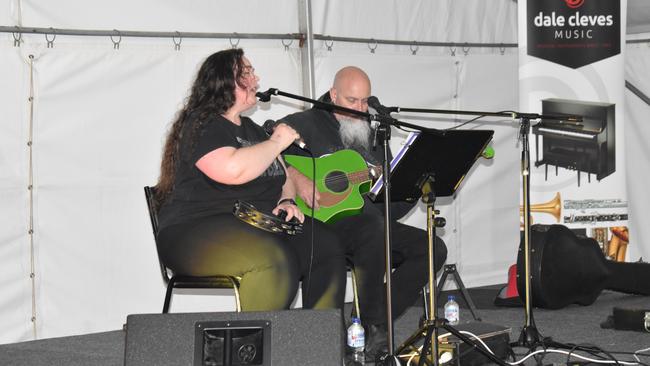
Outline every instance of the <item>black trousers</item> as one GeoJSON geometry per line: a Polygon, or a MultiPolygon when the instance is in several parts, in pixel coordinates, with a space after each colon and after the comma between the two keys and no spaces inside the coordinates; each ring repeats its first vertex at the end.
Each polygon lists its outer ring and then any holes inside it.
{"type": "Polygon", "coordinates": [[[343,308],[345,285],[345,256],[337,236],[324,224],[316,221],[318,235],[314,237],[313,257],[311,253],[311,223],[306,219],[303,233],[293,236],[267,232],[240,221],[230,213],[202,218],[165,228],[158,235],[159,249],[163,262],[177,274],[204,276],[215,274],[235,275],[241,278],[240,291],[242,310],[247,311],[279,310],[288,308],[295,296],[299,281],[302,280],[303,308],[343,308]]]}
{"type": "MultiPolygon", "coordinates": [[[[347,258],[353,264],[357,281],[360,310],[364,324],[381,324],[386,322],[385,287],[385,247],[383,210],[366,199],[362,214],[345,218],[333,225],[346,251],[347,258]]],[[[394,221],[391,226],[392,237],[391,244],[391,253],[394,270],[392,274],[392,311],[393,319],[398,317],[415,302],[422,288],[428,282],[428,240],[426,231],[394,221]]],[[[435,272],[441,268],[447,258],[447,249],[443,240],[437,237],[435,241],[435,272]]]]}

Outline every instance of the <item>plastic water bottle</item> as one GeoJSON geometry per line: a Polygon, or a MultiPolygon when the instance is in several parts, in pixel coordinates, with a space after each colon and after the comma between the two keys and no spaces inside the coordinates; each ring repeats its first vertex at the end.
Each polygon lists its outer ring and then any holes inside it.
{"type": "Polygon", "coordinates": [[[352,319],[352,323],[347,330],[347,343],[348,347],[352,350],[352,359],[359,364],[363,364],[365,360],[364,352],[365,338],[364,329],[360,322],[359,318],[353,317],[352,319]]]}
{"type": "Polygon", "coordinates": [[[459,322],[459,306],[455,299],[454,295],[449,295],[447,301],[444,306],[444,316],[448,321],[450,325],[457,325],[459,322]]]}

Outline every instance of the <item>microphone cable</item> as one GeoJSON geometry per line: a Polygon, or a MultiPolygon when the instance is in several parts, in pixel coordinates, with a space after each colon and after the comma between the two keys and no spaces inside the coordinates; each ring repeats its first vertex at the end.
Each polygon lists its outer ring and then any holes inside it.
{"type": "MultiPolygon", "coordinates": [[[[466,125],[477,120],[478,120],[488,116],[486,115],[481,115],[474,118],[468,120],[456,126],[454,126],[443,130],[445,131],[457,129],[466,125]]],[[[506,110],[504,111],[500,111],[496,113],[514,113],[514,111],[506,110]]]]}
{"type": "Polygon", "coordinates": [[[304,299],[309,296],[308,295],[310,291],[311,277],[313,267],[314,249],[315,230],[314,219],[315,211],[314,207],[316,187],[315,179],[316,177],[316,160],[312,152],[308,149],[304,148],[304,150],[308,152],[311,158],[312,162],[313,173],[312,184],[312,203],[310,209],[311,216],[310,219],[311,232],[310,239],[310,250],[309,263],[307,273],[307,283],[305,288],[304,286],[303,303],[303,308],[305,303],[304,299]]]}
{"type": "MultiPolygon", "coordinates": [[[[313,268],[314,248],[314,233],[315,229],[314,220],[314,208],[316,184],[315,185],[316,169],[316,161],[312,152],[306,146],[302,140],[293,143],[302,150],[307,152],[311,158],[313,170],[312,187],[311,223],[310,224],[311,228],[309,262],[307,273],[307,277],[306,286],[303,286],[303,308],[305,303],[304,299],[308,297],[310,290],[311,280],[311,276],[313,268]]],[[[274,125],[280,121],[268,120],[264,123],[263,128],[269,137],[273,132],[274,125]]],[[[265,100],[266,94],[257,92],[256,96],[262,101],[268,101],[268,99],[265,100]]],[[[287,171],[287,179],[291,179],[288,175],[287,171]]]]}

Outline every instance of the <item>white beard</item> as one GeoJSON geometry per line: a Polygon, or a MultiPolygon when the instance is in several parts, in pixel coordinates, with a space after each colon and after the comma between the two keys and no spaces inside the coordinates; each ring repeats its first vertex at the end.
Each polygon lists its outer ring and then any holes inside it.
{"type": "Polygon", "coordinates": [[[340,124],[339,132],[343,143],[346,148],[362,147],[367,150],[370,148],[370,144],[369,139],[372,132],[370,124],[362,120],[354,119],[347,117],[339,117],[338,120],[340,124]]]}

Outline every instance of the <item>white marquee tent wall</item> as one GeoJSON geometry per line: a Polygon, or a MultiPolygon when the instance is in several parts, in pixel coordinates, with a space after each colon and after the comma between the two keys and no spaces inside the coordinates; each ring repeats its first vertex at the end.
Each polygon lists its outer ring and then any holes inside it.
{"type": "MultiPolygon", "coordinates": [[[[14,34],[0,35],[0,217],[3,223],[0,238],[0,343],[118,329],[131,313],[160,312],[164,291],[141,187],[156,182],[163,138],[170,121],[182,104],[198,65],[210,53],[229,47],[234,39],[184,39],[178,52],[171,38],[123,38],[117,50],[109,37],[56,36],[50,49],[43,34],[23,35],[21,47],[14,47],[14,34]]],[[[314,41],[315,90],[318,95],[329,88],[334,71],[349,63],[363,67],[373,79],[373,92],[387,105],[442,109],[505,110],[517,109],[517,51],[509,48],[463,48],[420,47],[414,56],[408,46],[379,45],[373,54],[364,43],[314,41]]],[[[265,1],[196,1],[148,0],[135,3],[122,0],[95,4],[74,0],[47,2],[13,0],[0,2],[0,25],[67,29],[287,34],[299,32],[299,0],[265,1]]],[[[494,129],[496,159],[478,161],[455,199],[441,198],[437,204],[449,223],[442,234],[449,247],[449,263],[457,263],[466,285],[473,286],[505,282],[507,267],[515,261],[519,226],[519,147],[516,142],[517,123],[488,118],[483,124],[472,123],[468,127],[494,129]]],[[[516,3],[510,0],[418,1],[312,1],[313,33],[342,37],[449,42],[516,43],[516,3]]],[[[650,244],[640,245],[650,234],[641,222],[649,202],[647,189],[641,184],[647,176],[649,129],[643,125],[650,108],[631,93],[627,93],[627,138],[628,174],[632,235],[640,244],[630,249],[631,258],[650,256],[650,244]]],[[[272,87],[298,94],[303,93],[301,52],[295,40],[286,51],[280,40],[240,39],[242,46],[260,74],[262,89],[272,87]]],[[[626,78],[643,91],[649,93],[650,46],[638,44],[628,46],[626,78]]],[[[226,291],[217,296],[177,295],[172,311],[233,310],[232,298],[226,291]]],[[[288,99],[274,98],[271,104],[260,104],[251,115],[258,123],[299,110],[303,106],[288,99]]],[[[442,128],[459,124],[451,115],[433,120],[430,116],[401,115],[405,121],[442,128]]],[[[424,209],[418,206],[404,220],[411,225],[424,227],[424,209]]],[[[397,149],[405,134],[397,132],[391,143],[397,149]]]]}

